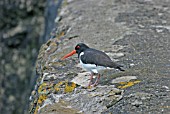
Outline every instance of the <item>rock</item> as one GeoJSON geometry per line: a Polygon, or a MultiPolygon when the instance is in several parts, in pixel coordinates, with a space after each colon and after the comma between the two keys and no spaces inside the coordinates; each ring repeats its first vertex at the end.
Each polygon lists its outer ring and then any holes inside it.
{"type": "Polygon", "coordinates": [[[139,107],[141,104],[142,106],[142,102],[137,100],[136,100],[132,103],[130,103],[134,106],[139,107]]]}
{"type": "Polygon", "coordinates": [[[111,83],[116,83],[125,82],[129,82],[130,80],[134,80],[138,78],[135,76],[122,76],[124,77],[119,77],[112,80],[111,83]]]}
{"type": "Polygon", "coordinates": [[[168,86],[163,86],[161,87],[166,89],[166,91],[170,91],[168,86]]]}
{"type": "Polygon", "coordinates": [[[43,103],[41,107],[40,105],[39,112],[40,114],[44,114],[46,112],[51,113],[55,113],[60,112],[61,114],[63,110],[68,111],[73,110],[80,113],[100,113],[102,112],[113,105],[121,99],[124,91],[114,88],[114,86],[97,86],[94,90],[94,88],[89,90],[87,89],[80,89],[79,87],[79,90],[73,94],[59,94],[61,95],[54,94],[47,95],[49,96],[43,103]],[[51,110],[51,108],[54,109],[56,110],[51,110]],[[54,105],[51,105],[52,104],[54,105]]]}
{"type": "Polygon", "coordinates": [[[156,0],[156,2],[152,0],[151,1],[147,0],[143,1],[137,0],[129,0],[125,1],[121,0],[116,0],[111,2],[104,0],[93,0],[89,1],[81,0],[69,2],[64,2],[59,14],[62,18],[57,24],[58,28],[54,32],[54,38],[59,44],[57,50],[53,50],[53,44],[50,48],[47,44],[40,50],[41,54],[38,58],[38,72],[39,78],[37,81],[40,85],[38,85],[38,97],[34,96],[35,100],[33,100],[35,104],[31,110],[34,114],[40,108],[40,112],[57,113],[57,111],[64,114],[64,108],[68,111],[78,112],[87,114],[94,113],[125,113],[129,114],[138,113],[169,113],[168,109],[157,108],[169,104],[169,92],[167,92],[169,85],[169,68],[167,65],[169,61],[169,38],[170,34],[169,29],[169,1],[156,0]],[[112,56],[118,58],[119,63],[129,67],[125,72],[115,71],[117,70],[111,70],[104,72],[97,87],[89,88],[83,88],[88,82],[89,77],[77,64],[79,63],[77,55],[71,57],[63,61],[58,61],[62,56],[74,49],[74,46],[80,42],[86,43],[89,46],[103,51],[108,53],[112,56]],[[41,84],[39,83],[41,80],[44,73],[50,73],[55,74],[56,78],[52,80],[48,78],[41,84]],[[51,100],[51,94],[60,95],[59,101],[52,98],[52,104],[41,107],[47,101],[51,100]],[[44,52],[44,50],[50,51],[49,54],[44,52]],[[126,78],[131,75],[133,77],[126,78]],[[141,82],[137,79],[143,80],[141,82]],[[124,85],[122,86],[116,86],[118,85],[124,85]],[[162,87],[163,85],[168,87],[162,87]],[[116,87],[121,89],[114,88],[116,87]]]}
{"type": "Polygon", "coordinates": [[[135,64],[133,63],[131,63],[130,66],[131,67],[135,66],[135,64]]]}
{"type": "Polygon", "coordinates": [[[70,104],[62,100],[61,100],[57,103],[52,104],[54,105],[49,105],[45,107],[41,110],[40,109],[39,114],[50,114],[48,113],[53,114],[83,114],[83,113],[75,108],[74,108],[69,105],[70,104]]]}
{"type": "Polygon", "coordinates": [[[91,113],[95,111],[95,113],[100,113],[107,109],[107,107],[109,107],[113,105],[122,98],[123,91],[122,91],[118,89],[114,88],[114,86],[97,86],[95,90],[94,88],[93,91],[88,91],[84,89],[80,90],[83,92],[80,92],[71,96],[68,96],[67,94],[67,101],[71,102],[71,105],[72,103],[73,107],[75,107],[79,108],[83,112],[87,113],[91,113]],[[80,101],[82,102],[75,102],[75,98],[76,99],[80,101]]]}
{"type": "Polygon", "coordinates": [[[73,82],[84,87],[87,87],[88,85],[88,83],[90,79],[89,73],[88,72],[84,72],[82,73],[78,73],[78,76],[77,76],[70,81],[73,82]]]}
{"type": "Polygon", "coordinates": [[[111,57],[115,58],[119,58],[125,56],[125,54],[123,53],[105,53],[111,57]]]}

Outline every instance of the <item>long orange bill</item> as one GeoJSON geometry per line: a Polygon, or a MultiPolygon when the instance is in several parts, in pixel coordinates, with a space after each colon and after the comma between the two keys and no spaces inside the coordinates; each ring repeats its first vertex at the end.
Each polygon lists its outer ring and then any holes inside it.
{"type": "Polygon", "coordinates": [[[73,51],[67,54],[63,57],[60,59],[63,60],[69,57],[70,56],[74,55],[75,53],[76,55],[76,50],[73,50],[73,51]]]}

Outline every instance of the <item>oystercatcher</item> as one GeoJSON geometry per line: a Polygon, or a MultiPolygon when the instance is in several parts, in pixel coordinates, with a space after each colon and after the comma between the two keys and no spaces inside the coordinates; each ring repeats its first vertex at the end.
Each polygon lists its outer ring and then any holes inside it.
{"type": "Polygon", "coordinates": [[[99,71],[107,69],[113,68],[117,69],[121,71],[125,71],[121,68],[123,66],[118,64],[117,64],[112,61],[108,55],[107,55],[103,52],[89,47],[83,43],[80,43],[76,45],[75,50],[74,50],[71,52],[67,54],[63,57],[60,59],[63,60],[67,58],[72,55],[77,53],[78,55],[78,57],[83,68],[90,72],[91,72],[91,74],[90,81],[88,86],[92,86],[90,85],[96,86],[98,83],[100,78],[100,74],[99,71]],[[92,81],[94,74],[98,74],[97,78],[94,84],[92,84],[92,81]]]}

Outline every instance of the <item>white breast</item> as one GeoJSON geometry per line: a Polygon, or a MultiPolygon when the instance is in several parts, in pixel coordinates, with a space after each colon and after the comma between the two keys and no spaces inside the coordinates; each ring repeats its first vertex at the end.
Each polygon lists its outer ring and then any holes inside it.
{"type": "Polygon", "coordinates": [[[83,54],[84,56],[84,52],[81,52],[79,57],[80,63],[84,69],[85,69],[90,72],[95,73],[99,73],[100,70],[105,70],[107,68],[102,66],[97,66],[94,64],[85,64],[80,60],[82,59],[80,59],[83,54]]]}

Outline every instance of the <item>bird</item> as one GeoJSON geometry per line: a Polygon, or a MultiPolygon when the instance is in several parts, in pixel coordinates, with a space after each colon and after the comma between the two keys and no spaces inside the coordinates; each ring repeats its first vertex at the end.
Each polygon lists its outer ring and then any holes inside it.
{"type": "Polygon", "coordinates": [[[106,69],[117,69],[121,71],[123,71],[125,70],[120,67],[124,67],[123,66],[116,63],[112,61],[110,57],[105,53],[99,50],[91,48],[85,44],[83,43],[78,43],[75,47],[75,49],[61,58],[61,60],[63,60],[77,53],[78,55],[79,60],[81,65],[85,70],[90,72],[91,73],[90,76],[90,81],[88,85],[89,86],[97,86],[99,82],[100,78],[100,71],[102,71],[106,69]],[[96,80],[94,84],[92,84],[93,77],[96,73],[98,75],[96,80]]]}

